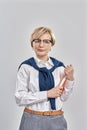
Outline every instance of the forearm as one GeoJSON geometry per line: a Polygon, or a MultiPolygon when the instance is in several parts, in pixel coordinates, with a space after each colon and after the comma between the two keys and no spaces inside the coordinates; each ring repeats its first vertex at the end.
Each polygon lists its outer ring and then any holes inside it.
{"type": "Polygon", "coordinates": [[[60,99],[63,101],[66,101],[68,99],[72,92],[74,84],[75,81],[68,81],[65,86],[64,89],[64,90],[61,96],[60,95],[60,99]]]}
{"type": "Polygon", "coordinates": [[[45,91],[37,92],[31,93],[33,92],[29,92],[21,91],[23,92],[19,91],[21,92],[16,92],[15,95],[16,103],[20,106],[30,105],[34,104],[45,101],[46,99],[47,101],[47,92],[45,91]]]}

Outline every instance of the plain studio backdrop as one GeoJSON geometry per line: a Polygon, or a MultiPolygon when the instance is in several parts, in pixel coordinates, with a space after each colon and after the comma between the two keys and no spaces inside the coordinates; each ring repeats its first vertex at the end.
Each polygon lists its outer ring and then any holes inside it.
{"type": "Polygon", "coordinates": [[[51,52],[50,55],[64,62],[66,66],[68,64],[73,64],[73,65],[75,69],[75,81],[76,79],[75,86],[73,92],[70,97],[66,102],[64,102],[63,110],[65,111],[65,118],[67,119],[68,125],[68,130],[85,130],[87,129],[86,125],[87,121],[87,115],[86,108],[87,110],[86,99],[86,93],[87,89],[86,82],[86,41],[87,41],[86,36],[86,5],[87,5],[86,1],[76,0],[20,0],[13,0],[15,1],[9,0],[4,0],[0,1],[0,130],[18,130],[22,114],[24,108],[23,107],[19,107],[16,105],[14,96],[16,80],[17,70],[20,63],[24,60],[34,55],[34,53],[30,45],[29,39],[32,32],[34,28],[41,26],[46,26],[52,29],[55,35],[56,39],[56,43],[51,52]]]}

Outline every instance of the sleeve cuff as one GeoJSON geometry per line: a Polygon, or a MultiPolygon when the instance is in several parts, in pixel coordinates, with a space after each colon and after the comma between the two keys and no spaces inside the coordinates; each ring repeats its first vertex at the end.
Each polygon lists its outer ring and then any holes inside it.
{"type": "Polygon", "coordinates": [[[68,89],[73,87],[74,86],[75,80],[71,81],[72,80],[68,80],[66,87],[68,89]]]}

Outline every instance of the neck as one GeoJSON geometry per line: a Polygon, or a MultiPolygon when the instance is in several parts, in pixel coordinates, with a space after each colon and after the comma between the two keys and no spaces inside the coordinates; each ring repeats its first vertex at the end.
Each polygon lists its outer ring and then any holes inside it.
{"type": "Polygon", "coordinates": [[[47,56],[37,56],[37,58],[43,61],[46,61],[50,58],[47,56]]]}

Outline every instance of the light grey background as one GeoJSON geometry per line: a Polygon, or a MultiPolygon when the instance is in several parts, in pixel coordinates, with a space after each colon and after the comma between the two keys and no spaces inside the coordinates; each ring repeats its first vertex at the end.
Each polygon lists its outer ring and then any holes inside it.
{"type": "Polygon", "coordinates": [[[65,63],[65,65],[72,63],[75,69],[75,76],[76,80],[75,87],[72,94],[67,102],[64,103],[65,118],[67,119],[68,125],[68,130],[86,130],[87,128],[86,124],[87,122],[87,115],[86,108],[87,110],[86,99],[87,88],[86,83],[86,64],[87,66],[86,57],[86,45],[87,37],[86,39],[87,29],[86,23],[87,21],[86,12],[87,12],[86,8],[87,4],[86,1],[80,0],[23,0],[13,0],[15,1],[7,0],[1,0],[0,3],[0,130],[18,130],[23,110],[23,106],[22,108],[17,106],[14,99],[15,85],[16,79],[17,69],[20,63],[24,60],[30,57],[34,54],[30,45],[29,41],[30,35],[34,28],[38,27],[39,26],[46,26],[50,27],[53,31],[55,35],[56,39],[56,44],[53,48],[52,53],[51,51],[50,55],[61,60],[65,63]]]}

